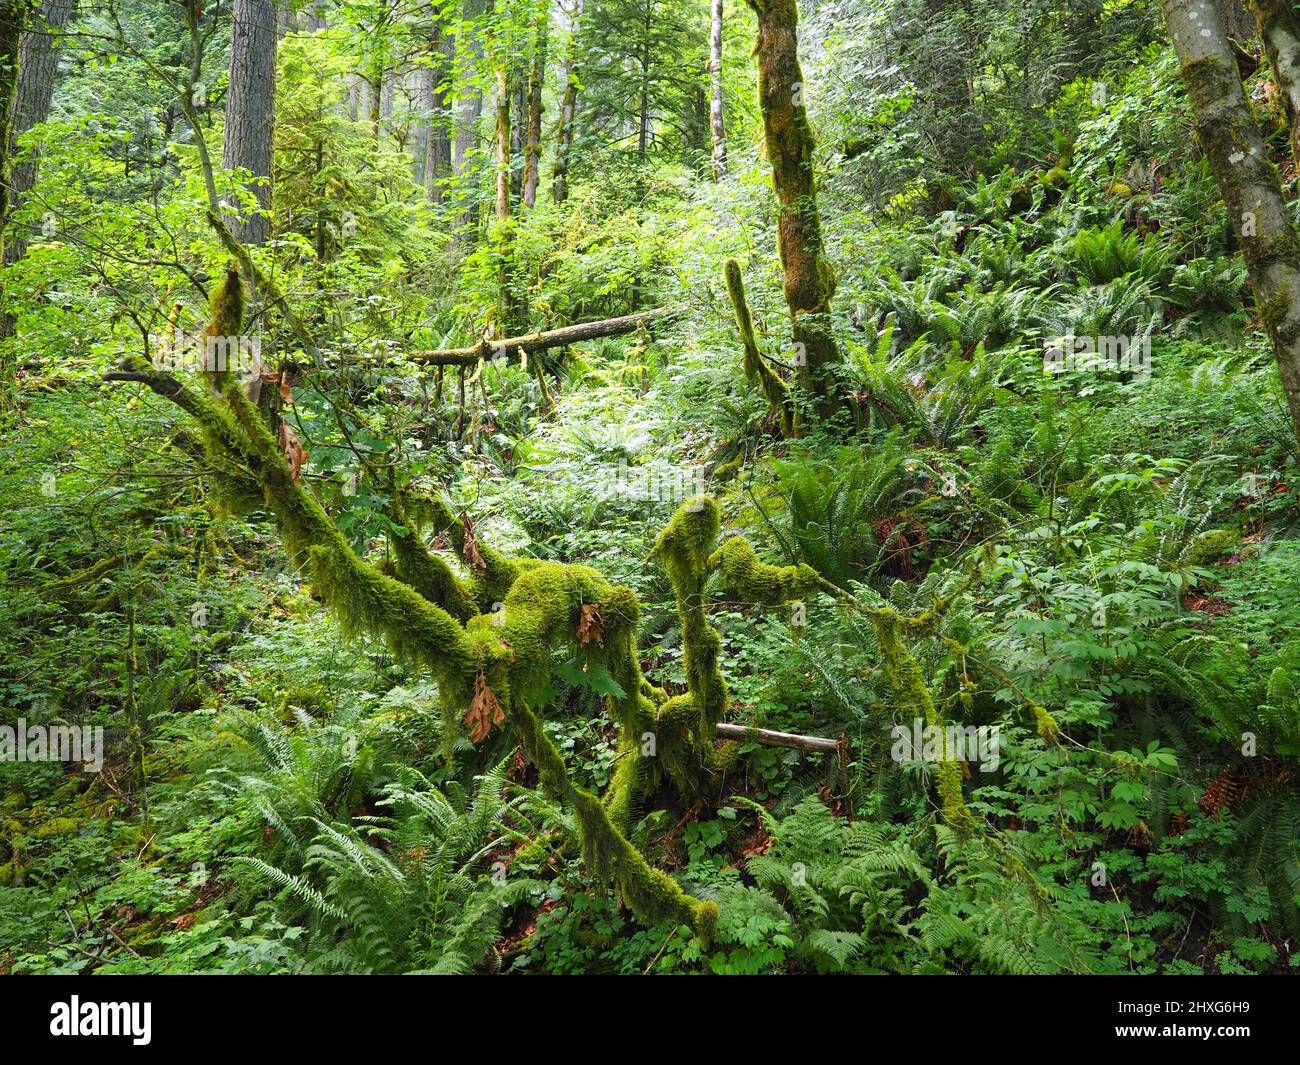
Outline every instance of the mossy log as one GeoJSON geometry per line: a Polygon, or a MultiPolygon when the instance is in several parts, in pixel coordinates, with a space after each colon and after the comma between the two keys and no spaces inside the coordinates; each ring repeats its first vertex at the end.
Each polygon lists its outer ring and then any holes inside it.
{"type": "Polygon", "coordinates": [[[600,338],[622,335],[635,331],[639,327],[665,318],[675,312],[669,308],[658,308],[633,314],[592,322],[580,323],[556,329],[496,340],[483,340],[469,347],[412,352],[407,356],[411,361],[437,366],[471,366],[483,360],[515,358],[522,351],[532,354],[546,350],[600,338]]]}

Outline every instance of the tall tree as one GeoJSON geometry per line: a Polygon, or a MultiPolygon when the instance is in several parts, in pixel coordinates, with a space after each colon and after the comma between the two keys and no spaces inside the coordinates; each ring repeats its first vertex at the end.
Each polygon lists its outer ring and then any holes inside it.
{"type": "MultiPolygon", "coordinates": [[[[22,39],[20,51],[20,68],[12,112],[9,152],[16,153],[18,136],[48,120],[62,43],[61,33],[73,18],[78,0],[43,0],[22,39]]],[[[9,211],[17,210],[35,184],[38,167],[38,154],[34,152],[22,159],[13,154],[8,184],[9,211]]],[[[25,235],[10,228],[3,241],[3,262],[6,267],[13,265],[24,255],[26,244],[25,235]]],[[[7,308],[0,308],[0,339],[13,335],[15,319],[7,308]]]]}
{"type": "Polygon", "coordinates": [[[727,174],[726,151],[723,112],[723,88],[722,81],[724,0],[712,0],[711,11],[709,72],[710,76],[710,94],[709,113],[712,142],[712,154],[715,180],[719,180],[727,174]]]}
{"type": "MultiPolygon", "coordinates": [[[[251,189],[262,211],[269,212],[271,204],[271,186],[277,37],[277,24],[274,0],[234,0],[232,34],[222,162],[225,169],[243,168],[252,176],[251,189]]],[[[262,214],[246,215],[242,212],[229,223],[237,238],[248,244],[263,244],[269,232],[268,218],[262,214]]]]}
{"type": "Polygon", "coordinates": [[[755,53],[758,63],[758,95],[764,123],[766,148],[780,209],[778,224],[778,247],[784,274],[784,291],[791,318],[799,380],[806,392],[817,397],[819,410],[825,413],[833,404],[830,366],[840,357],[830,324],[831,301],[835,288],[834,270],[824,254],[814,176],[814,141],[804,105],[804,84],[797,51],[798,14],[795,0],[747,0],[759,19],[755,53]]]}
{"type": "Polygon", "coordinates": [[[1281,0],[1252,0],[1260,37],[1264,44],[1278,92],[1279,101],[1288,124],[1293,159],[1300,165],[1300,20],[1296,16],[1294,6],[1281,0]]]}
{"type": "Polygon", "coordinates": [[[449,83],[455,50],[454,36],[445,24],[442,12],[435,10],[428,45],[427,65],[423,70],[425,118],[423,144],[423,182],[427,198],[434,203],[441,202],[444,191],[442,180],[447,177],[452,165],[452,148],[447,119],[447,110],[449,102],[449,83]]]}
{"type": "Polygon", "coordinates": [[[1300,435],[1300,241],[1283,198],[1279,178],[1246,99],[1239,71],[1220,13],[1213,0],[1161,0],[1192,110],[1196,131],[1222,195],[1245,258],[1258,311],[1270,337],[1295,431],[1300,435]]]}
{"type": "Polygon", "coordinates": [[[585,0],[573,0],[573,5],[568,14],[568,41],[566,46],[563,73],[564,83],[557,134],[557,143],[553,174],[552,195],[554,202],[562,204],[568,197],[568,173],[573,140],[578,88],[576,64],[579,28],[585,0]]]}
{"type": "MultiPolygon", "coordinates": [[[[6,234],[10,209],[10,184],[12,179],[11,140],[12,123],[21,66],[20,59],[23,25],[29,6],[27,0],[0,0],[0,263],[7,256],[6,234]]],[[[0,350],[0,384],[7,386],[10,376],[9,368],[10,354],[7,350],[0,350]]],[[[5,305],[3,272],[0,272],[0,308],[5,305]]],[[[6,388],[0,390],[0,400],[8,393],[6,388]]]]}
{"type": "Polygon", "coordinates": [[[527,98],[527,125],[524,154],[523,183],[523,202],[525,207],[530,209],[535,205],[542,147],[542,116],[549,22],[549,10],[544,4],[539,11],[534,27],[533,42],[533,60],[529,78],[527,98]]]}

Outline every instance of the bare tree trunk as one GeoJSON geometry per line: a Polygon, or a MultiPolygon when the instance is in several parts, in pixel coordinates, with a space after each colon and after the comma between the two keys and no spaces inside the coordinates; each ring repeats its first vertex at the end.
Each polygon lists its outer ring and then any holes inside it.
{"type": "MultiPolygon", "coordinates": [[[[15,152],[17,137],[48,119],[57,73],[59,55],[62,43],[60,33],[75,15],[78,0],[44,0],[23,36],[20,49],[20,68],[14,101],[8,151],[15,152]]],[[[28,158],[12,162],[8,184],[9,211],[16,211],[34,186],[38,168],[38,154],[34,151],[28,158]]],[[[3,262],[6,267],[15,264],[25,253],[27,242],[25,235],[7,227],[3,248],[3,262]]],[[[15,319],[9,308],[0,308],[0,340],[14,335],[15,319]]]]}
{"type": "MultiPolygon", "coordinates": [[[[7,256],[6,234],[9,227],[11,169],[11,134],[21,68],[20,57],[23,27],[30,6],[27,0],[0,0],[0,262],[7,256]]],[[[8,343],[0,347],[0,405],[7,403],[14,359],[8,343]]],[[[0,309],[6,306],[3,272],[0,272],[0,309]]]]}
{"type": "Polygon", "coordinates": [[[454,53],[454,39],[440,23],[436,23],[430,39],[430,66],[425,70],[426,84],[424,102],[426,110],[423,179],[426,196],[431,202],[438,203],[444,198],[441,182],[451,168],[452,154],[446,114],[448,102],[447,82],[454,53]]]}
{"type": "Polygon", "coordinates": [[[710,76],[710,98],[709,111],[712,142],[712,153],[715,180],[721,180],[727,174],[726,148],[723,115],[723,90],[722,85],[724,0],[712,0],[711,17],[709,72],[710,76]]]}
{"type": "Polygon", "coordinates": [[[528,88],[528,114],[523,176],[523,205],[530,210],[535,205],[539,176],[541,152],[543,94],[546,66],[549,11],[543,10],[539,18],[534,43],[534,53],[528,88]]]}
{"type": "MultiPolygon", "coordinates": [[[[274,0],[234,0],[228,95],[226,105],[222,166],[227,169],[244,168],[256,179],[250,186],[262,211],[269,212],[271,205],[272,154],[274,119],[277,24],[274,0]]],[[[238,240],[248,244],[264,244],[269,232],[269,222],[266,216],[259,214],[251,217],[230,217],[227,223],[238,240]]]]}
{"type": "Polygon", "coordinates": [[[1260,37],[1263,41],[1288,127],[1293,160],[1300,166],[1300,20],[1296,16],[1292,5],[1281,0],[1252,0],[1260,37]]]}
{"type": "Polygon", "coordinates": [[[556,204],[566,201],[568,194],[568,172],[574,132],[577,93],[578,89],[575,74],[578,32],[583,6],[583,0],[575,0],[569,22],[569,39],[566,49],[564,65],[564,78],[565,86],[562,97],[552,189],[552,198],[556,204]]]}
{"type": "Polygon", "coordinates": [[[747,0],[758,16],[758,37],[755,52],[758,62],[758,95],[764,123],[766,151],[773,170],[774,187],[779,201],[778,244],[784,275],[784,291],[792,322],[794,358],[802,388],[819,399],[818,408],[825,414],[833,404],[830,367],[839,357],[829,318],[835,283],[832,267],[824,255],[813,170],[814,141],[803,103],[803,78],[797,54],[797,9],[795,0],[747,0]]]}
{"type": "Polygon", "coordinates": [[[1258,311],[1272,342],[1294,428],[1300,436],[1300,240],[1291,222],[1276,173],[1247,102],[1234,56],[1218,9],[1211,0],[1161,0],[1192,110],[1197,133],[1221,192],[1246,261],[1258,311]]]}
{"type": "Polygon", "coordinates": [[[28,0],[0,0],[0,233],[7,226],[9,209],[9,193],[11,178],[11,136],[21,68],[21,48],[24,22],[29,6],[28,0]]]}
{"type": "Polygon", "coordinates": [[[1256,23],[1248,9],[1247,0],[1218,0],[1218,5],[1223,18],[1226,31],[1230,38],[1244,43],[1256,35],[1256,23]]]}
{"type": "MultiPolygon", "coordinates": [[[[484,103],[483,93],[478,81],[478,65],[482,55],[482,40],[470,31],[470,22],[483,12],[482,0],[464,0],[457,41],[456,100],[455,133],[452,144],[452,172],[459,186],[469,174],[479,140],[479,129],[484,103]]],[[[453,250],[458,252],[474,242],[478,217],[476,207],[472,204],[461,213],[453,237],[453,250]]]]}

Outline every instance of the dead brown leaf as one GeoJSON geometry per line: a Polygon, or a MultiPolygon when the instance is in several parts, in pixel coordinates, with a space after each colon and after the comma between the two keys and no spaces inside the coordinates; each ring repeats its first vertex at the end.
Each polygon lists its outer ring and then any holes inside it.
{"type": "Polygon", "coordinates": [[[286,421],[281,421],[279,425],[278,438],[279,445],[289,467],[291,475],[295,483],[300,482],[301,469],[307,458],[308,453],[303,447],[292,427],[286,421]]]}
{"type": "Polygon", "coordinates": [[[603,616],[597,604],[582,604],[580,610],[580,617],[577,629],[577,638],[582,646],[587,646],[594,640],[598,647],[603,647],[604,625],[603,616]]]}
{"type": "Polygon", "coordinates": [[[502,706],[488,685],[484,674],[480,670],[475,679],[475,693],[465,717],[465,722],[470,730],[469,737],[472,743],[479,743],[487,737],[493,724],[503,724],[505,719],[502,706]]]}
{"type": "Polygon", "coordinates": [[[462,556],[466,564],[477,573],[483,573],[486,569],[486,563],[478,548],[471,520],[467,514],[462,516],[462,522],[464,529],[464,536],[462,556]]]}

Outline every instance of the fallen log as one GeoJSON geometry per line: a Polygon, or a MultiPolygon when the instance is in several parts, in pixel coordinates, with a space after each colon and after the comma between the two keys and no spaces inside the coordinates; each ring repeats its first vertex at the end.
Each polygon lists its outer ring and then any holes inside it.
{"type": "Polygon", "coordinates": [[[668,316],[675,312],[669,308],[659,308],[625,316],[567,326],[552,330],[496,340],[482,340],[470,347],[413,352],[407,356],[411,361],[440,366],[470,366],[482,360],[509,359],[517,355],[521,350],[531,353],[590,340],[629,333],[641,326],[668,316]]]}
{"type": "Polygon", "coordinates": [[[764,745],[796,749],[820,753],[836,753],[840,748],[839,740],[768,730],[728,723],[717,723],[715,727],[717,736],[722,739],[737,741],[750,740],[764,745]]]}

